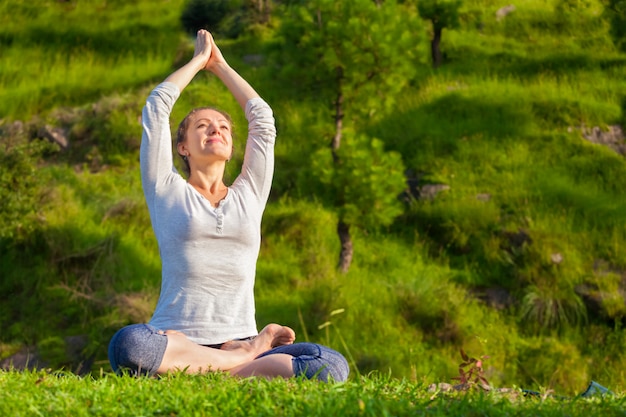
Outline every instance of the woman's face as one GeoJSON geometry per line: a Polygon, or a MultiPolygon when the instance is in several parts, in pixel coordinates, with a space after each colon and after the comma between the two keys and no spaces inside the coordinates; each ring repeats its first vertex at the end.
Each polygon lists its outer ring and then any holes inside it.
{"type": "Polygon", "coordinates": [[[182,155],[187,157],[189,161],[194,163],[222,161],[226,161],[230,159],[232,154],[232,136],[231,125],[224,115],[217,111],[212,109],[203,109],[194,113],[187,128],[186,137],[185,141],[178,145],[178,152],[182,155]]]}

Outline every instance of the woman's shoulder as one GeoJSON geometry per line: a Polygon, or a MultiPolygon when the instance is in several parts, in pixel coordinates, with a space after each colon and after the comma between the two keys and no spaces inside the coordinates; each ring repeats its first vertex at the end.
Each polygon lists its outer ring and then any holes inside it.
{"type": "Polygon", "coordinates": [[[180,95],[180,91],[177,85],[173,83],[165,81],[159,84],[151,91],[147,101],[159,100],[173,104],[177,100],[180,95]]]}
{"type": "Polygon", "coordinates": [[[263,98],[259,97],[255,97],[247,100],[245,111],[246,117],[249,121],[252,116],[272,116],[273,114],[272,110],[270,106],[263,98]]]}

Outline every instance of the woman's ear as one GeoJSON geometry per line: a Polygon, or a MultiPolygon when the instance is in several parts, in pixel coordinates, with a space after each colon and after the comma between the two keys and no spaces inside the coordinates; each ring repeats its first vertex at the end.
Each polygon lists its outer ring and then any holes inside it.
{"type": "Polygon", "coordinates": [[[184,143],[178,143],[177,146],[177,150],[180,156],[188,156],[188,151],[187,151],[184,143]]]}

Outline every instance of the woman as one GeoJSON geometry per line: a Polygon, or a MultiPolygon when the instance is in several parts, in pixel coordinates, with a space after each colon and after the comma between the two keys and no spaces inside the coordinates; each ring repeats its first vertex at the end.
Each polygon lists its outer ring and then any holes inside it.
{"type": "Polygon", "coordinates": [[[116,333],[109,346],[109,358],[114,369],[128,369],[134,373],[153,375],[183,369],[191,373],[221,370],[242,376],[288,377],[303,375],[308,378],[346,380],[349,370],[346,359],[339,353],[320,345],[305,343],[293,344],[295,333],[288,327],[270,323],[257,335],[253,290],[256,266],[260,245],[260,222],[270,190],[273,173],[273,151],[276,132],[271,109],[242,77],[228,65],[209,32],[201,29],[197,35],[193,58],[152,91],[143,110],[143,135],[140,155],[143,188],[160,251],[163,271],[160,298],[150,323],[127,326],[116,333]],[[193,110],[179,125],[176,148],[190,173],[187,181],[179,175],[173,165],[169,119],[172,107],[182,91],[200,70],[209,70],[224,83],[245,112],[249,127],[242,171],[230,187],[223,183],[225,165],[233,154],[232,124],[228,115],[215,109],[206,107],[193,110]]]}

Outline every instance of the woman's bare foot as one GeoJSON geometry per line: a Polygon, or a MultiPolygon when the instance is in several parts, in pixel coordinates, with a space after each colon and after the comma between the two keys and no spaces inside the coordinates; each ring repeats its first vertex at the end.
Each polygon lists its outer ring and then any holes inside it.
{"type": "Polygon", "coordinates": [[[292,344],[295,339],[295,332],[289,327],[276,324],[268,324],[254,339],[247,341],[246,340],[242,341],[235,340],[226,342],[221,347],[222,350],[228,350],[243,349],[255,352],[256,354],[260,354],[278,346],[292,344]]]}
{"type": "Polygon", "coordinates": [[[266,330],[272,332],[273,336],[271,346],[272,348],[284,345],[292,344],[295,340],[296,336],[294,331],[289,327],[276,324],[270,324],[263,329],[262,332],[266,330]]]}

